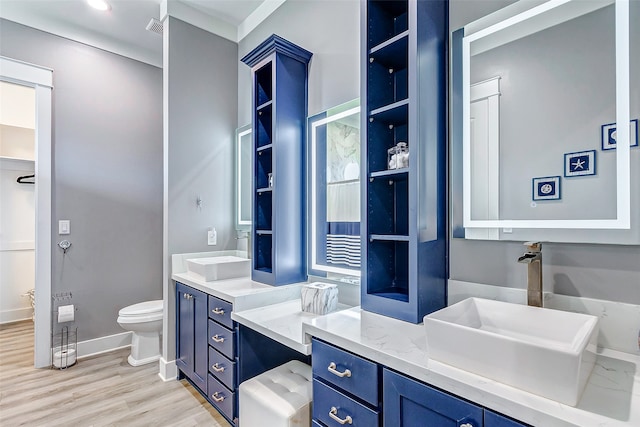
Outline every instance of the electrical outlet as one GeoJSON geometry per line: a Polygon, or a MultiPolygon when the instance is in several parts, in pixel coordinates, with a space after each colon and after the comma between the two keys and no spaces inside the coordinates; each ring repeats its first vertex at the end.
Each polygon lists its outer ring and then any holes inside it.
{"type": "Polygon", "coordinates": [[[208,240],[208,245],[217,245],[217,234],[215,228],[213,228],[208,230],[207,238],[208,240]]]}

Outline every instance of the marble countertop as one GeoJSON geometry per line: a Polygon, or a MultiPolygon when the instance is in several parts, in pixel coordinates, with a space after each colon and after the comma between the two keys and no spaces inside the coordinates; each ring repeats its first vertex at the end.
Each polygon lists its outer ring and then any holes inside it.
{"type": "MultiPolygon", "coordinates": [[[[231,316],[233,320],[250,328],[278,342],[306,355],[311,355],[311,338],[303,330],[303,324],[321,316],[319,315],[301,311],[301,298],[296,299],[250,310],[242,311],[233,311],[231,316]]],[[[343,310],[350,307],[343,304],[338,304],[338,310],[343,310]]]]}
{"type": "Polygon", "coordinates": [[[300,289],[303,283],[275,287],[265,284],[253,281],[248,277],[207,282],[187,272],[172,274],[172,279],[179,282],[234,304],[234,311],[241,311],[276,304],[285,301],[295,299],[300,297],[300,289]]]}
{"type": "Polygon", "coordinates": [[[412,324],[361,310],[357,307],[306,320],[302,328],[305,333],[326,341],[424,382],[437,387],[491,409],[535,426],[549,427],[554,426],[640,426],[640,357],[631,354],[605,349],[599,353],[594,370],[578,405],[571,407],[429,359],[427,353],[424,326],[412,324]]]}

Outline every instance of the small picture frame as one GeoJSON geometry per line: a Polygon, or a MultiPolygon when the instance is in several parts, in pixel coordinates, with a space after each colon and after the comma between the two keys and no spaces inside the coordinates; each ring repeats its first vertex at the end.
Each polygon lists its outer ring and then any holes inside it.
{"type": "Polygon", "coordinates": [[[561,195],[560,176],[550,176],[548,177],[537,177],[532,179],[532,197],[533,201],[556,200],[561,200],[561,195]]]}
{"type": "MultiPolygon", "coordinates": [[[[610,123],[601,126],[601,146],[603,151],[610,150],[614,150],[616,147],[617,140],[616,123],[610,123]]],[[[630,121],[630,147],[638,147],[638,119],[634,119],[630,121]]]]}
{"type": "Polygon", "coordinates": [[[574,177],[592,175],[596,174],[596,150],[589,150],[578,152],[568,153],[564,154],[564,177],[574,177]]]}

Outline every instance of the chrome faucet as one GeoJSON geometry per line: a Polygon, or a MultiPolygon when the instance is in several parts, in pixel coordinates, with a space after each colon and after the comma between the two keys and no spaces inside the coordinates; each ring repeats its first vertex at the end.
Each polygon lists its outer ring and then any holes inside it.
{"type": "Polygon", "coordinates": [[[523,255],[518,258],[518,262],[528,264],[527,289],[527,304],[530,306],[541,307],[543,306],[542,279],[542,244],[539,242],[527,242],[523,244],[527,247],[527,251],[523,255]]]}

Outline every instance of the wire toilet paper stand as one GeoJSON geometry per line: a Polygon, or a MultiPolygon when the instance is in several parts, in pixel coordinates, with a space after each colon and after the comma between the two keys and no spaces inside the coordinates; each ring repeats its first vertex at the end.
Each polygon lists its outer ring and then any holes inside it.
{"type": "Polygon", "coordinates": [[[66,324],[74,321],[73,312],[78,309],[72,302],[72,292],[65,292],[52,295],[52,325],[55,325],[52,329],[52,345],[51,352],[52,368],[65,369],[75,364],[77,359],[77,327],[74,325],[70,326],[66,324]],[[67,307],[72,306],[72,315],[70,321],[66,322],[61,322],[61,316],[60,311],[61,307],[67,307]]]}

